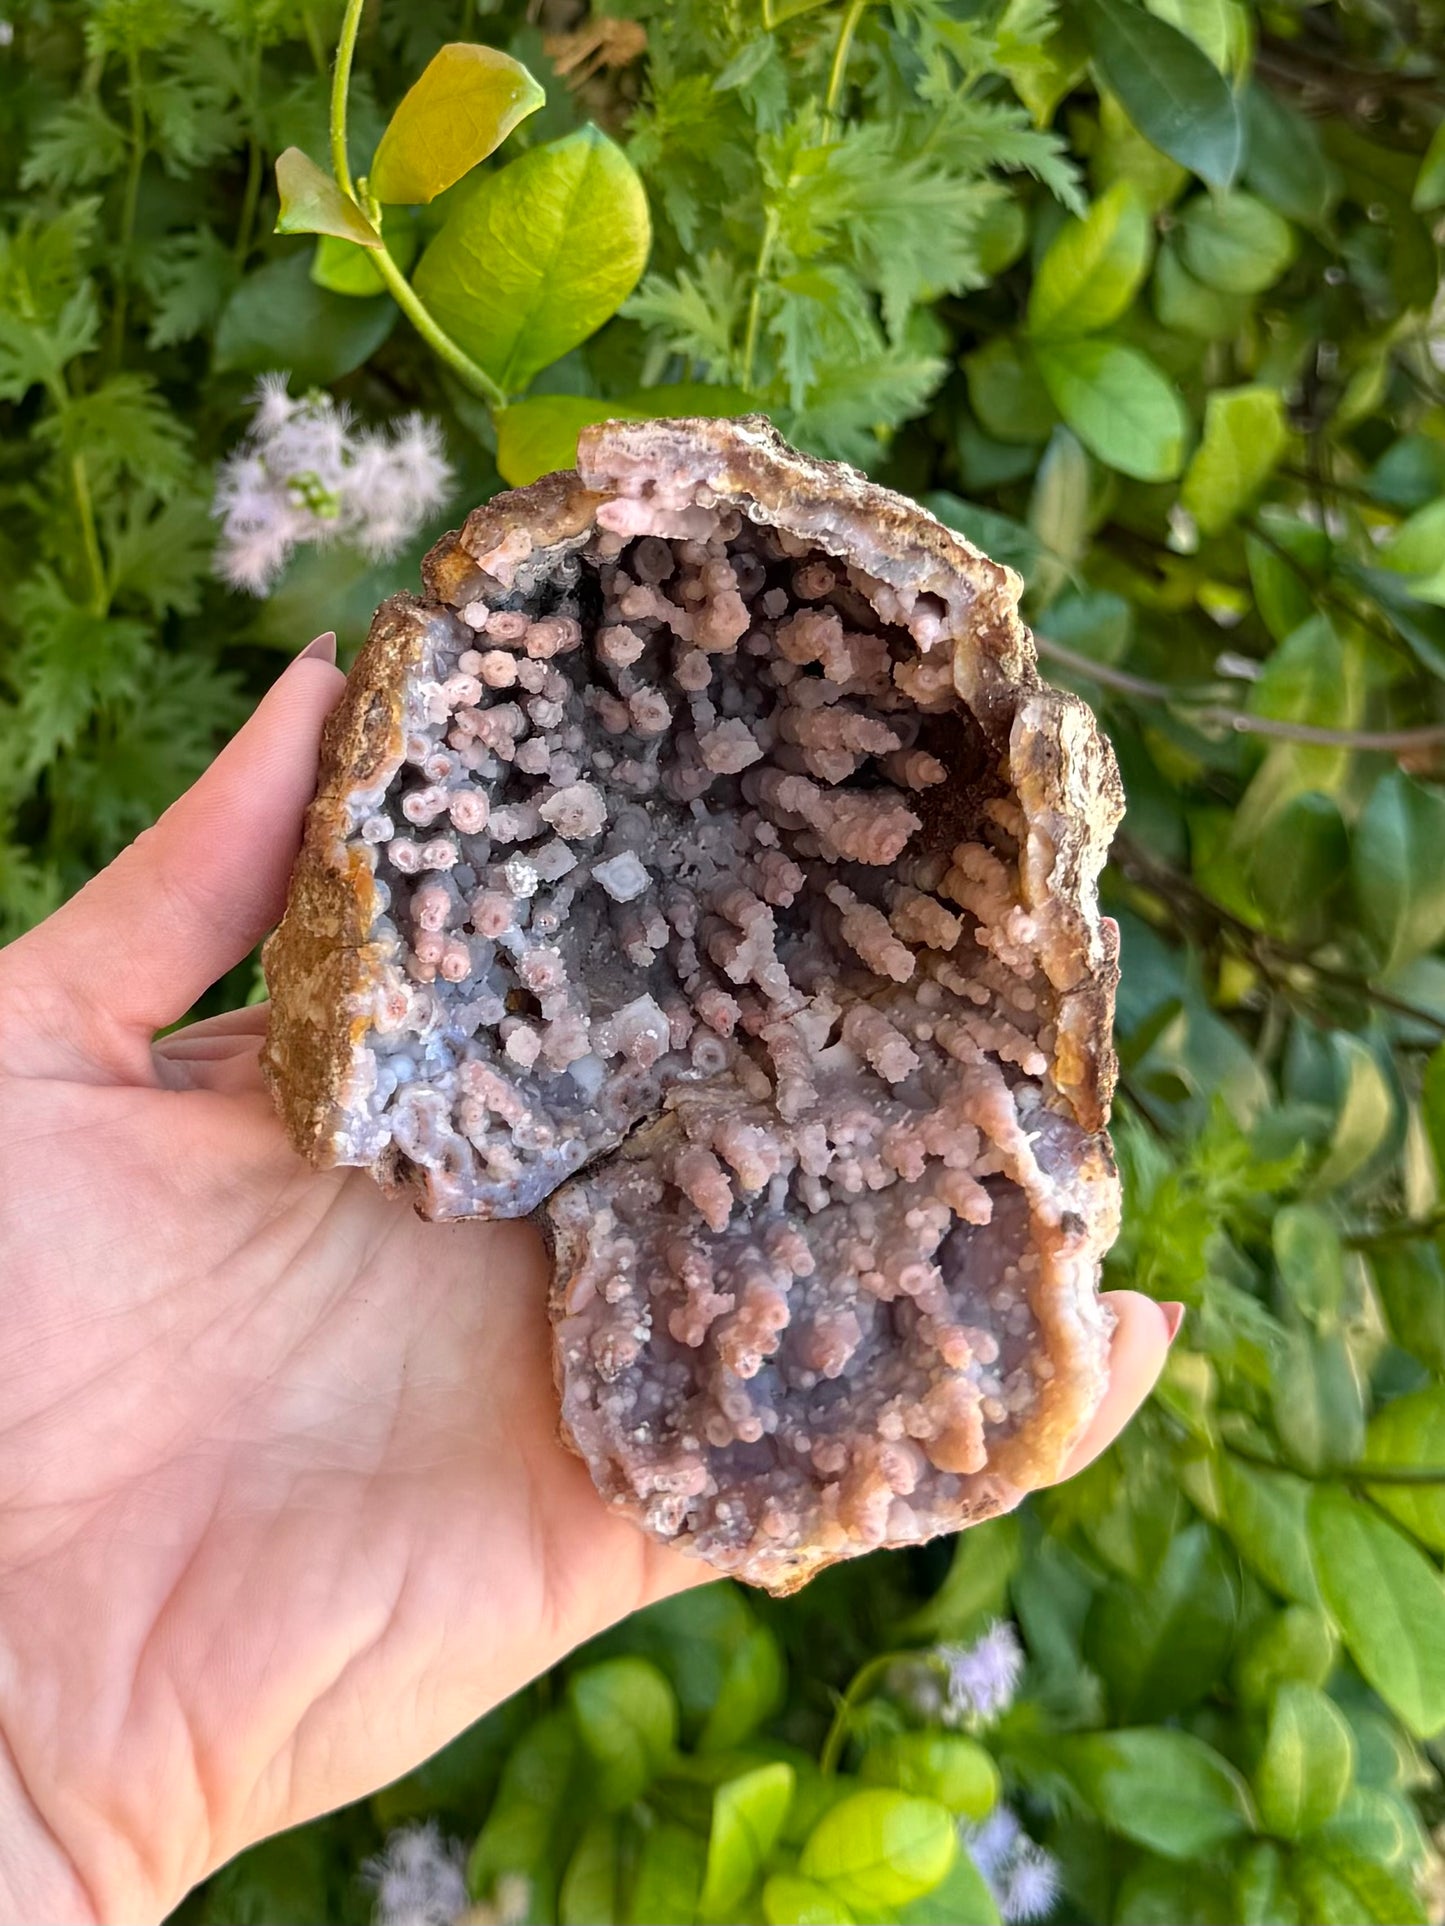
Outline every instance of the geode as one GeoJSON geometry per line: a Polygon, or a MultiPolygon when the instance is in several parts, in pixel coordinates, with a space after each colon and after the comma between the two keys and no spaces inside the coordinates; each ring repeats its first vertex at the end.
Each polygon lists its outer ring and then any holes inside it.
{"type": "Polygon", "coordinates": [[[552,1315],[563,1430],[609,1504],[734,1576],[786,1592],[833,1560],[955,1529],[1006,1509],[1061,1471],[1105,1387],[1111,1318],[1096,1293],[1102,1256],[1116,1231],[1119,1192],[1106,1134],[1118,934],[1097,909],[1096,878],[1123,803],[1113,756],[1082,701],[1042,685],[1017,607],[1021,582],[914,505],[842,466],[805,459],[756,419],[606,424],[583,432],[577,468],[488,501],[426,558],[424,595],[383,604],[324,738],[321,775],[283,922],[265,952],[273,1008],[263,1062],[292,1142],[317,1165],[359,1165],[437,1220],[537,1214],[553,1251],[552,1315]]]}

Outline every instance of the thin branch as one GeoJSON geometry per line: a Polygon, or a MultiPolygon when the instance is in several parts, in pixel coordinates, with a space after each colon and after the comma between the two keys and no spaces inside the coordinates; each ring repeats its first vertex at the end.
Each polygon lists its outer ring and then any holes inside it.
{"type": "MultiPolygon", "coordinates": [[[[1366,751],[1402,751],[1445,744],[1445,723],[1394,730],[1362,730],[1340,729],[1257,716],[1207,701],[1190,716],[1191,721],[1228,728],[1236,732],[1318,745],[1366,751]]],[[[1169,685],[1094,661],[1045,635],[1035,635],[1039,652],[1075,673],[1085,675],[1103,685],[1148,701],[1188,705],[1200,699],[1187,685],[1169,685]]]]}
{"type": "Polygon", "coordinates": [[[1356,1231],[1347,1235],[1344,1240],[1350,1248],[1365,1250],[1396,1245],[1434,1236],[1445,1228],[1445,1206],[1418,1218],[1407,1218],[1356,1231]]]}

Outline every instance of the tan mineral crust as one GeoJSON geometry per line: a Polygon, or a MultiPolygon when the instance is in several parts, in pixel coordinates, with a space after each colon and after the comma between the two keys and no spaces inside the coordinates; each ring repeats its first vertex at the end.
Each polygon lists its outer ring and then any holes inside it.
{"type": "Polygon", "coordinates": [[[551,1305],[563,1430],[609,1505],[730,1574],[784,1593],[840,1558],[953,1530],[1000,1512],[1058,1474],[1105,1390],[1111,1319],[1097,1292],[1101,1260],[1117,1229],[1118,1185],[1106,1135],[1118,932],[1097,910],[1096,879],[1123,804],[1113,756],[1082,701],[1040,683],[1018,580],[916,506],[844,467],[801,457],[759,419],[607,423],[583,432],[577,468],[492,499],[426,558],[425,593],[384,603],[325,735],[320,779],[283,922],[265,952],[273,1008],[263,1063],[292,1141],[317,1166],[360,1165],[435,1220],[537,1215],[554,1253],[551,1305]]]}

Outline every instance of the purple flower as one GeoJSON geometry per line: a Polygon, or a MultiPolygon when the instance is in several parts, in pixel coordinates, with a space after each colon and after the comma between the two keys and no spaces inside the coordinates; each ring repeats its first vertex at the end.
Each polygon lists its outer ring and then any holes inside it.
{"type": "Polygon", "coordinates": [[[1013,1702],[1024,1663],[1024,1654],[1011,1623],[995,1622],[971,1646],[940,1645],[936,1653],[944,1668],[946,1697],[945,1722],[958,1724],[969,1718],[988,1724],[999,1717],[1013,1702]]]}
{"type": "Polygon", "coordinates": [[[1000,1804],[981,1824],[961,1828],[961,1837],[974,1862],[992,1892],[1005,1926],[1023,1926],[1024,1922],[1045,1918],[1052,1910],[1060,1892],[1059,1868],[1053,1857],[1024,1831],[1017,1817],[1009,1807],[1000,1804]]]}

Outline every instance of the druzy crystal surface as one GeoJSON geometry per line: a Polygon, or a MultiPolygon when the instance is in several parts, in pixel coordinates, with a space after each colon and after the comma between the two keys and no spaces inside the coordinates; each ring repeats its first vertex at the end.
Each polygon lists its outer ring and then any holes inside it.
{"type": "Polygon", "coordinates": [[[950,1530],[1005,1509],[1059,1471],[1104,1390],[1110,1325],[1096,1286],[1118,1207],[1106,1135],[1116,935],[1096,909],[1095,879],[1121,806],[1113,759],[1082,702],[1040,684],[1014,577],[915,507],[844,468],[801,458],[758,421],[608,423],[583,434],[578,470],[493,499],[426,559],[424,595],[384,603],[326,736],[321,779],[283,923],[266,952],[274,1008],[264,1062],[293,1141],[317,1164],[361,1165],[437,1219],[537,1214],[554,1252],[552,1314],[564,1432],[609,1502],[736,1576],[786,1591],[833,1559],[950,1530]]]}

